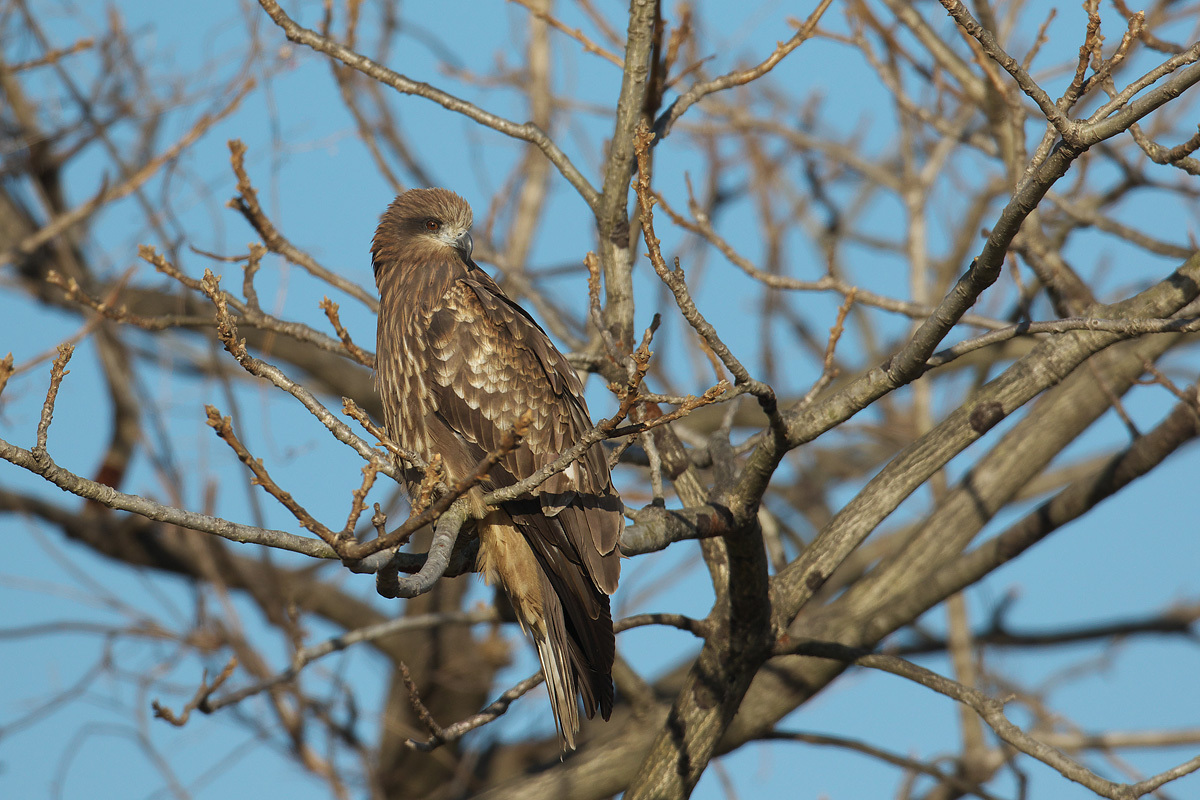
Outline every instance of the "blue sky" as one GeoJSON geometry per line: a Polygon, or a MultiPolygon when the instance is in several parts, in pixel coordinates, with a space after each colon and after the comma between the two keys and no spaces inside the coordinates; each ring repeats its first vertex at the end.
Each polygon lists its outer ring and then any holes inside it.
{"type": "MultiPolygon", "coordinates": [[[[247,50],[246,19],[256,20],[261,44],[281,58],[240,110],[193,146],[168,178],[153,182],[147,191],[184,221],[190,246],[221,253],[240,253],[256,235],[222,203],[235,193],[225,141],[237,137],[249,145],[247,165],[271,218],[294,242],[340,273],[370,287],[368,242],[391,192],[357,138],[323,59],[288,44],[254,4],[126,2],[115,4],[153,77],[204,69],[200,85],[181,85],[180,111],[164,115],[159,147],[174,141],[210,106],[204,91],[237,77],[247,50]]],[[[262,713],[262,705],[197,719],[179,731],[149,717],[153,698],[178,706],[195,686],[201,666],[219,670],[221,655],[203,662],[166,641],[110,642],[101,632],[65,630],[50,636],[0,638],[0,796],[169,798],[168,784],[150,752],[166,754],[182,785],[196,797],[327,797],[324,787],[235,717],[262,713]],[[101,678],[73,700],[15,725],[108,659],[124,672],[162,670],[152,688],[101,678]]],[[[1012,594],[1012,625],[1040,629],[1149,614],[1173,602],[1195,601],[1200,548],[1191,498],[1200,457],[1188,448],[1154,474],[968,592],[968,605],[977,621],[1012,594]]],[[[10,628],[66,621],[115,626],[162,621],[185,627],[194,612],[191,589],[176,580],[117,568],[23,518],[0,517],[8,558],[0,573],[0,600],[10,628]]],[[[1200,718],[1200,647],[1174,640],[1135,640],[1111,652],[1102,667],[1048,694],[1050,705],[1087,730],[1188,727],[1200,718]]],[[[796,712],[780,727],[859,738],[925,760],[956,749],[958,711],[951,702],[893,676],[854,672],[796,712]]],[[[482,89],[440,71],[435,59],[449,46],[465,69],[487,75],[499,51],[516,63],[526,13],[510,3],[461,1],[403,5],[404,14],[436,8],[392,53],[391,67],[520,121],[525,113],[519,95],[507,89],[482,89]]],[[[359,481],[359,460],[333,447],[314,419],[271,387],[245,383],[234,391],[238,411],[266,424],[246,434],[253,451],[271,464],[272,474],[327,521],[344,518],[349,492],[359,481]]],[[[855,754],[800,744],[749,746],[710,768],[694,796],[706,800],[727,796],[721,770],[742,797],[863,797],[893,790],[900,772],[855,754]]],[[[222,514],[248,522],[252,515],[237,460],[200,423],[205,401],[233,414],[228,395],[208,381],[181,378],[166,359],[144,386],[163,427],[192,432],[173,438],[173,459],[182,471],[216,476],[216,485],[187,484],[182,506],[200,508],[210,492],[222,514]]],[[[521,146],[417,97],[394,101],[419,156],[441,183],[468,197],[480,222],[521,146]]],[[[782,86],[810,85],[822,97],[820,129],[854,137],[867,153],[890,148],[893,110],[873,73],[837,42],[817,40],[799,49],[772,76],[782,86]]],[[[107,400],[87,340],[81,343],[58,403],[50,450],[60,464],[88,475],[107,441],[107,400]]],[[[711,594],[692,545],[627,562],[617,606],[624,613],[653,610],[705,614],[711,594]],[[663,591],[636,602],[625,598],[664,583],[663,591]]],[[[785,20],[809,9],[774,1],[745,18],[728,3],[701,4],[716,73],[761,58],[791,32],[785,20]]],[[[700,307],[747,363],[757,366],[759,326],[746,324],[761,296],[736,268],[712,256],[701,273],[688,273],[700,307]]],[[[265,308],[321,326],[316,303],[327,292],[342,304],[342,320],[360,343],[372,343],[375,321],[363,307],[270,257],[257,283],[265,308]]],[[[0,292],[0,348],[23,363],[79,330],[79,318],[29,305],[21,294],[0,292]]],[[[578,262],[595,240],[584,205],[565,182],[554,177],[549,211],[530,260],[535,267],[578,262]]],[[[142,226],[138,207],[128,199],[102,213],[90,236],[110,273],[151,274],[136,257],[138,243],[164,244],[142,226]]],[[[1101,288],[1112,293],[1166,270],[1167,260],[1137,256],[1109,237],[1070,242],[1072,259],[1111,262],[1101,288]]],[[[12,380],[0,409],[0,436],[30,446],[48,372],[46,364],[12,380]]],[[[1070,666],[1103,653],[1099,646],[1082,645],[1049,653],[998,652],[988,665],[1032,688],[1070,666]]],[[[620,73],[601,59],[580,57],[555,77],[556,89],[601,106],[616,96],[620,73]]],[[[621,635],[620,652],[650,674],[673,663],[690,644],[677,632],[646,628],[621,635]]],[[[103,18],[84,6],[44,1],[34,6],[56,46],[99,33],[103,18]]],[[[379,705],[382,661],[361,649],[315,665],[355,681],[364,710],[379,705]]],[[[592,114],[555,135],[595,184],[599,150],[612,124],[592,114]]],[[[1196,232],[1196,207],[1147,208],[1131,203],[1121,209],[1124,220],[1179,241],[1196,232]]],[[[656,157],[656,183],[677,206],[685,205],[684,175],[701,167],[692,149],[662,147],[656,157]]],[[[904,296],[908,280],[901,260],[860,249],[855,274],[876,291],[904,296]]],[[[79,160],[65,176],[72,204],[89,197],[112,164],[96,152],[79,160]]],[[[1083,14],[1066,3],[1050,28],[1048,50],[1067,58],[1075,51],[1083,14]]],[[[543,694],[515,705],[501,736],[549,730],[543,694]]],[[[1039,764],[1028,765],[1031,797],[1081,798],[1091,796],[1039,764]]],[[[250,605],[232,598],[242,623],[279,667],[286,665],[286,643],[274,640],[250,605]]],[[[1173,402],[1159,388],[1131,392],[1127,406],[1145,429],[1173,402]]],[[[822,268],[816,245],[797,236],[786,254],[790,275],[819,278],[822,268]]],[[[170,492],[142,454],[124,488],[170,501],[170,492]]],[[[1068,454],[1098,451],[1120,440],[1120,424],[1111,413],[1068,454]]],[[[832,324],[836,297],[790,298],[819,331],[832,324]]],[[[660,289],[644,262],[637,275],[638,325],[646,325],[660,289]]],[[[1128,760],[1149,774],[1191,756],[1178,748],[1166,754],[1128,753],[1128,760]]],[[[58,491],[4,464],[3,485],[59,499],[58,491]]],[[[660,356],[687,366],[678,322],[669,322],[659,340],[660,356]]],[[[549,284],[578,312],[582,270],[549,284]]],[[[742,205],[720,221],[725,231],[754,230],[753,208],[742,205]]],[[[801,391],[817,374],[805,359],[784,375],[788,391],[801,391]]],[[[880,199],[867,212],[895,236],[899,208],[880,199]]],[[[703,391],[709,377],[686,366],[674,376],[683,391],[703,391]]],[[[531,650],[518,643],[513,681],[536,668],[531,650]]],[[[589,388],[594,417],[612,409],[608,395],[595,380],[589,388]]],[[[752,234],[732,239],[746,257],[761,258],[762,245],[752,234]]],[[[180,266],[195,276],[210,263],[184,249],[180,266]]],[[[280,510],[262,504],[269,526],[295,528],[280,510]]],[[[660,224],[666,253],[679,251],[682,237],[660,224]]],[[[307,26],[320,19],[318,3],[293,12],[307,26]]],[[[940,608],[921,621],[932,632],[945,627],[940,608]]],[[[1175,784],[1176,797],[1198,792],[1196,777],[1175,784]]],[[[906,322],[881,316],[883,329],[898,336],[906,322]]],[[[960,475],[980,450],[974,449],[950,465],[960,475]]],[[[369,598],[374,585],[367,577],[346,576],[369,598]]],[[[85,75],[97,62],[85,54],[70,62],[85,75]]],[[[588,27],[571,6],[562,13],[568,26],[588,27]]],[[[1029,19],[1018,41],[1030,42],[1041,18],[1029,19]]],[[[927,498],[917,495],[899,513],[916,515],[927,498]]],[[[934,220],[935,244],[955,219],[934,220]]],[[[1048,87],[1060,89],[1069,76],[1047,75],[1048,87]]],[[[313,624],[313,642],[335,632],[313,624]]],[[[201,343],[179,336],[177,346],[200,349],[201,343]]],[[[929,668],[947,671],[942,659],[923,659],[929,668]]],[[[829,26],[844,28],[835,8],[829,26]]],[[[556,36],[560,54],[573,45],[556,36]]]]}

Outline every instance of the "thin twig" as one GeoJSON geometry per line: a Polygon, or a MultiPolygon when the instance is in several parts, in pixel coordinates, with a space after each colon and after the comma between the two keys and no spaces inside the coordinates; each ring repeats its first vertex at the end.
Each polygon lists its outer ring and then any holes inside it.
{"type": "Polygon", "coordinates": [[[856,299],[856,292],[852,290],[846,296],[839,309],[834,325],[831,327],[823,359],[822,374],[801,400],[800,405],[804,406],[809,404],[827,387],[835,380],[839,373],[835,365],[835,353],[837,344],[844,332],[845,321],[856,299]]]}
{"type": "Polygon", "coordinates": [[[425,741],[409,739],[404,743],[408,748],[423,752],[431,751],[445,744],[458,740],[467,733],[493,721],[505,713],[513,702],[543,682],[543,672],[539,671],[507,690],[495,701],[478,713],[459,722],[441,728],[441,735],[425,741]]]}
{"type": "Polygon", "coordinates": [[[325,296],[320,303],[321,307],[347,351],[356,361],[372,370],[375,366],[375,360],[373,355],[359,347],[354,343],[349,333],[344,327],[340,320],[338,304],[325,296]]]}
{"type": "Polygon", "coordinates": [[[66,47],[49,50],[40,57],[6,66],[6,72],[13,74],[31,69],[56,63],[63,58],[91,48],[95,43],[94,38],[88,37],[79,40],[73,44],[66,47]]]}
{"type": "Polygon", "coordinates": [[[57,395],[65,375],[70,373],[65,369],[74,352],[74,346],[68,342],[58,345],[58,355],[55,359],[52,366],[49,385],[40,416],[36,431],[36,443],[31,451],[35,458],[42,459],[47,456],[47,445],[48,431],[52,421],[57,395]]]}
{"type": "Polygon", "coordinates": [[[399,670],[409,696],[410,705],[416,716],[431,734],[432,740],[440,740],[444,741],[445,731],[435,720],[430,712],[421,699],[418,688],[406,664],[400,661],[399,670]]]}
{"type": "Polygon", "coordinates": [[[343,396],[343,413],[357,421],[372,436],[395,458],[407,462],[417,469],[426,470],[429,466],[421,456],[413,451],[401,447],[392,440],[383,429],[374,422],[367,413],[352,399],[343,396]]]}
{"type": "Polygon", "coordinates": [[[373,463],[367,463],[362,467],[363,480],[359,488],[352,492],[352,504],[348,515],[346,524],[341,533],[344,537],[352,536],[360,518],[366,507],[366,498],[374,484],[379,473],[377,465],[373,463]]]}
{"type": "Polygon", "coordinates": [[[1191,175],[1200,175],[1200,160],[1189,156],[1200,147],[1200,131],[1195,134],[1186,141],[1172,148],[1165,147],[1149,139],[1142,131],[1139,125],[1135,124],[1130,126],[1130,134],[1138,145],[1152,161],[1158,164],[1173,166],[1178,168],[1191,175]]]}
{"type": "Polygon", "coordinates": [[[711,624],[706,620],[698,620],[682,614],[660,612],[631,615],[616,621],[613,626],[615,634],[639,627],[654,625],[660,625],[672,627],[690,633],[699,638],[707,638],[711,633],[711,624]]]}
{"type": "Polygon", "coordinates": [[[605,322],[600,299],[601,287],[601,267],[598,258],[594,252],[590,251],[585,255],[583,263],[588,272],[589,304],[589,315],[600,336],[608,357],[618,364],[623,362],[627,357],[620,350],[611,331],[605,322]]]}
{"type": "Polygon", "coordinates": [[[250,243],[246,266],[243,269],[243,293],[248,307],[257,310],[261,309],[258,296],[253,281],[261,266],[261,261],[268,251],[266,247],[259,242],[250,243]]]}
{"type": "Polygon", "coordinates": [[[162,705],[156,700],[152,702],[152,708],[155,716],[177,727],[183,727],[189,719],[192,711],[199,709],[207,711],[205,707],[211,695],[221,687],[232,675],[238,664],[238,658],[234,655],[210,685],[206,669],[202,674],[201,683],[193,697],[184,707],[179,715],[174,714],[170,709],[162,705]]]}

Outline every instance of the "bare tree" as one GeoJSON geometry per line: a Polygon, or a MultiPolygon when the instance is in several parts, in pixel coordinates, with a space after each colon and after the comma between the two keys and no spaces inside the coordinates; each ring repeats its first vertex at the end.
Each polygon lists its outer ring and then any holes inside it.
{"type": "Polygon", "coordinates": [[[157,739],[211,714],[281,748],[337,797],[684,798],[719,756],[772,741],[843,748],[901,769],[900,797],[1024,797],[1026,767],[1037,761],[1102,798],[1141,798],[1200,768],[1200,755],[1148,776],[1128,767],[1117,750],[1198,745],[1197,728],[1087,731],[1061,716],[1038,688],[1007,677],[990,656],[1015,645],[1049,655],[1079,641],[1109,646],[1145,634],[1195,639],[1200,597],[1140,618],[1043,630],[1014,629],[1002,602],[991,615],[972,613],[963,593],[1155,470],[1200,432],[1196,339],[1200,318],[1194,83],[1200,82],[1200,4],[1160,0],[1139,11],[1118,0],[1049,12],[1032,3],[816,2],[752,58],[722,52],[721,10],[632,0],[626,16],[582,0],[511,0],[508,31],[485,31],[498,55],[485,74],[421,23],[418,5],[258,2],[239,20],[236,55],[168,74],[117,14],[76,20],[92,36],[58,41],[57,12],[15,0],[0,7],[3,152],[0,240],[9,305],[33,323],[9,334],[29,355],[0,362],[5,470],[0,501],[11,537],[41,530],[86,549],[59,554],[63,574],[123,620],[119,625],[6,623],[8,646],[69,631],[101,635],[100,656],[76,686],[0,724],[12,736],[99,685],[136,687],[131,733],[174,794],[188,797],[212,777],[187,782],[157,739]],[[294,111],[339,120],[390,191],[445,182],[422,125],[465,124],[472,157],[507,175],[478,213],[476,254],[592,378],[596,428],[548,469],[488,500],[519,498],[599,441],[607,441],[630,522],[620,543],[632,569],[650,553],[688,553],[710,588],[697,615],[660,610],[670,582],[623,601],[617,631],[664,625],[695,637],[672,650],[673,667],[652,673],[618,641],[614,719],[585,726],[579,751],[561,759],[547,709],[522,699],[541,678],[508,681],[515,652],[511,610],[472,595],[476,541],[460,534],[467,481],[453,484],[382,434],[371,374],[374,295],[364,252],[327,257],[326,230],[279,219],[276,181],[288,166],[238,141],[247,105],[274,107],[274,85],[300,66],[318,69],[339,100],[294,111]],[[856,739],[792,729],[788,716],[850,671],[883,670],[960,703],[958,750],[927,761],[856,739]],[[95,559],[187,580],[191,611],[143,605],[87,573],[95,559]],[[825,72],[863,76],[864,103],[824,100],[825,72]],[[399,461],[425,469],[424,491],[407,501],[395,489],[399,461]],[[330,656],[364,651],[376,659],[350,679],[330,656]],[[232,254],[219,248],[225,225],[258,240],[232,254]],[[412,73],[414,46],[432,53],[441,74],[412,73]],[[232,131],[227,165],[212,154],[213,130],[232,131]],[[942,606],[945,636],[917,623],[942,606]],[[507,712],[537,706],[534,732],[507,712]],[[567,223],[592,243],[551,234],[567,223]]]}

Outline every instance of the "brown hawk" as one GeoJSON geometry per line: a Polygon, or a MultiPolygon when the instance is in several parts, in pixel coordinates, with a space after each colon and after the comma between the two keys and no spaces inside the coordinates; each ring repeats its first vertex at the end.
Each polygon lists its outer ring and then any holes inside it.
{"type": "MultiPolygon", "coordinates": [[[[372,244],[373,267],[381,298],[377,337],[377,377],[388,433],[397,443],[428,460],[439,453],[449,480],[466,476],[525,412],[532,412],[532,423],[518,447],[500,460],[470,496],[474,526],[480,541],[478,567],[489,582],[500,581],[522,627],[536,643],[562,745],[573,749],[579,726],[578,699],[590,719],[598,709],[606,720],[612,711],[614,643],[609,597],[617,586],[620,567],[616,543],[623,526],[622,505],[613,488],[604,452],[599,444],[523,499],[485,507],[482,493],[514,484],[554,460],[592,426],[577,374],[539,325],[472,261],[471,208],[461,197],[445,189],[414,189],[399,195],[382,216],[372,244]]],[[[403,474],[410,493],[419,485],[423,473],[408,467],[403,474]]]]}

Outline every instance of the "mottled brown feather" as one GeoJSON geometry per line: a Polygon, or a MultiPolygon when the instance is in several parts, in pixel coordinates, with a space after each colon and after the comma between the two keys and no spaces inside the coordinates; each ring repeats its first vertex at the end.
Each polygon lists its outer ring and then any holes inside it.
{"type": "MultiPolygon", "coordinates": [[[[372,244],[373,264],[382,299],[378,327],[377,375],[388,433],[402,445],[428,458],[439,453],[451,479],[466,474],[526,411],[533,411],[530,429],[517,448],[499,461],[480,485],[483,492],[513,484],[554,460],[592,426],[578,375],[537,323],[469,258],[470,206],[446,189],[412,190],[399,196],[384,214],[372,244]]],[[[570,468],[546,481],[532,497],[504,504],[501,509],[478,508],[482,571],[505,586],[523,627],[534,637],[551,692],[552,706],[564,746],[573,747],[578,724],[577,695],[590,719],[598,708],[606,720],[611,712],[614,645],[608,596],[615,590],[620,573],[616,542],[623,525],[621,504],[612,486],[603,449],[597,444],[570,468]],[[524,549],[512,538],[514,530],[525,541],[524,549]]],[[[411,491],[422,476],[411,471],[405,475],[411,491]]]]}

